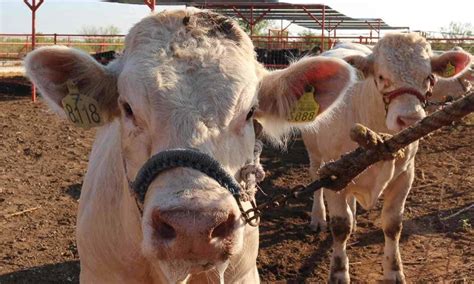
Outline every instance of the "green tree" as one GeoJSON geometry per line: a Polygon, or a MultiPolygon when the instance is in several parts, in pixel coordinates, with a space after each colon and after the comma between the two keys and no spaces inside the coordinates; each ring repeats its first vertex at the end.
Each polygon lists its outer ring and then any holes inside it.
{"type": "Polygon", "coordinates": [[[440,28],[443,38],[446,39],[446,44],[441,47],[440,44],[434,46],[433,48],[437,48],[442,47],[439,49],[450,49],[455,46],[460,46],[469,52],[474,52],[474,46],[471,40],[469,44],[469,42],[461,39],[468,37],[474,37],[474,25],[470,23],[454,22],[450,22],[448,26],[440,28]]]}
{"type": "Polygon", "coordinates": [[[470,23],[454,22],[450,22],[450,23],[447,27],[443,27],[440,29],[442,33],[444,38],[451,38],[470,37],[474,35],[474,26],[470,23]]]}
{"type": "Polygon", "coordinates": [[[312,31],[308,29],[298,33],[298,36],[304,38],[303,40],[304,44],[302,48],[306,50],[310,50],[315,49],[313,52],[317,53],[318,50],[316,50],[320,47],[321,43],[321,41],[320,34],[317,34],[312,31]]]}
{"type": "Polygon", "coordinates": [[[80,32],[81,34],[90,35],[119,35],[121,30],[117,27],[113,25],[106,26],[102,27],[90,26],[86,25],[81,28],[80,32]]]}
{"type": "MultiPolygon", "coordinates": [[[[274,28],[273,27],[273,23],[270,21],[266,20],[262,20],[258,22],[258,23],[254,25],[253,30],[253,35],[258,36],[263,36],[268,34],[268,29],[274,28]]],[[[241,19],[237,19],[237,22],[242,29],[248,34],[250,35],[250,25],[246,21],[241,19]]]]}
{"type": "Polygon", "coordinates": [[[115,43],[121,43],[122,39],[118,37],[108,37],[106,36],[120,35],[120,30],[118,27],[111,25],[107,26],[100,27],[94,26],[83,26],[80,31],[80,34],[86,35],[83,41],[90,44],[87,49],[91,51],[97,52],[101,52],[105,50],[115,50],[120,49],[120,45],[109,45],[115,43]],[[95,37],[97,35],[101,35],[106,37],[95,37]]]}

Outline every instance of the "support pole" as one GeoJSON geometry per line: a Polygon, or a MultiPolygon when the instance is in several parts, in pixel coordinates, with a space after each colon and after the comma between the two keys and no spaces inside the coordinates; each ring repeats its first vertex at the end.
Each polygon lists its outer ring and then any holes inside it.
{"type": "MultiPolygon", "coordinates": [[[[28,0],[23,0],[26,5],[28,6],[32,13],[32,30],[31,35],[32,33],[31,42],[31,50],[35,50],[36,38],[36,12],[41,5],[43,4],[44,0],[31,0],[31,2],[28,0]]],[[[36,89],[34,84],[32,84],[32,101],[35,102],[36,100],[36,89]]]]}
{"type": "Polygon", "coordinates": [[[380,39],[381,24],[381,19],[378,19],[378,23],[377,28],[378,37],[376,38],[380,39]]]}
{"type": "Polygon", "coordinates": [[[254,25],[253,10],[253,6],[251,6],[250,23],[250,36],[252,37],[253,35],[254,25]]]}
{"type": "Polygon", "coordinates": [[[150,8],[151,12],[154,12],[156,3],[156,0],[144,0],[144,3],[150,8]]]}
{"type": "Polygon", "coordinates": [[[325,37],[324,33],[325,27],[325,6],[323,6],[322,9],[322,22],[321,27],[322,25],[321,34],[321,52],[324,52],[325,48],[324,47],[325,37]]]}

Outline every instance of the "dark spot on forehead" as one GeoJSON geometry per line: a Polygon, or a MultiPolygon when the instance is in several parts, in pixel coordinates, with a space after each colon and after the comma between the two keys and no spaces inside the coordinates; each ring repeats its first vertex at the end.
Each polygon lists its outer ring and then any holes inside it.
{"type": "Polygon", "coordinates": [[[190,18],[189,16],[185,16],[183,19],[183,24],[186,26],[189,24],[190,18]]]}
{"type": "Polygon", "coordinates": [[[210,37],[221,37],[233,40],[237,43],[241,41],[241,37],[233,21],[229,18],[219,14],[210,12],[200,12],[183,18],[183,24],[188,27],[190,26],[194,26],[198,28],[203,28],[207,30],[207,35],[210,37]]]}

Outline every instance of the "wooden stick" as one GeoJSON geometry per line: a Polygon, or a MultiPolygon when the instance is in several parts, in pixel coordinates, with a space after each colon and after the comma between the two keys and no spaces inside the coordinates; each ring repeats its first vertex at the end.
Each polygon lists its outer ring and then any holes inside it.
{"type": "Polygon", "coordinates": [[[8,218],[21,215],[34,211],[40,208],[41,208],[41,206],[37,206],[37,207],[30,208],[28,209],[13,213],[4,215],[5,218],[8,218]]]}
{"type": "Polygon", "coordinates": [[[454,217],[464,212],[469,210],[474,207],[474,203],[472,204],[468,205],[470,206],[465,207],[450,215],[442,218],[439,219],[443,221],[444,221],[454,217]]]}

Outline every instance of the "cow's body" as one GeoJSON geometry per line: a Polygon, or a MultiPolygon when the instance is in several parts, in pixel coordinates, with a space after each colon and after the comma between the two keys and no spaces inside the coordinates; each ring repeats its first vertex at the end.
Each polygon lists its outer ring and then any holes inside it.
{"type": "MultiPolygon", "coordinates": [[[[366,75],[365,79],[353,84],[342,98],[342,102],[332,111],[330,120],[321,121],[317,128],[318,135],[307,131],[302,134],[310,160],[310,173],[314,179],[321,164],[337,159],[343,154],[356,148],[357,144],[349,138],[350,129],[356,123],[362,124],[377,132],[393,134],[420,119],[425,115],[420,103],[416,97],[402,91],[400,95],[386,105],[381,94],[411,88],[412,92],[424,93],[430,90],[430,72],[436,73],[435,66],[442,64],[429,60],[431,53],[429,46],[424,40],[414,35],[391,35],[380,41],[374,48],[374,55],[366,49],[352,46],[340,46],[321,55],[326,56],[344,58],[355,65],[366,75]]],[[[333,239],[333,252],[331,261],[330,282],[337,283],[345,283],[349,281],[349,263],[345,249],[347,240],[355,226],[355,199],[366,209],[372,208],[383,193],[384,199],[382,214],[382,228],[385,235],[385,244],[383,262],[384,280],[399,282],[405,281],[398,243],[402,226],[402,217],[405,201],[414,179],[414,158],[418,148],[418,142],[414,142],[405,149],[404,156],[395,160],[379,162],[369,168],[339,193],[325,190],[333,239]]],[[[315,192],[312,213],[311,227],[316,230],[326,228],[326,216],[322,190],[315,192]]],[[[465,68],[469,59],[463,54],[464,61],[460,66],[465,68]]],[[[464,69],[456,68],[458,72],[464,69]]]]}
{"type": "MultiPolygon", "coordinates": [[[[322,116],[344,91],[355,76],[343,60],[323,58],[305,58],[284,70],[269,72],[258,63],[249,37],[231,20],[215,13],[192,9],[165,12],[147,17],[133,27],[127,37],[123,55],[104,67],[82,52],[64,47],[48,47],[39,49],[28,55],[25,62],[27,73],[53,109],[63,113],[63,106],[71,121],[76,115],[60,102],[70,93],[95,101],[104,126],[99,129],[82,189],[77,220],[77,241],[81,264],[81,283],[170,283],[186,281],[200,283],[259,283],[256,262],[258,247],[258,228],[245,223],[234,196],[215,180],[200,171],[185,167],[178,167],[163,172],[152,181],[144,198],[142,215],[130,188],[129,182],[135,180],[140,169],[150,157],[169,149],[190,148],[217,161],[226,172],[243,185],[246,180],[240,180],[240,170],[254,160],[255,133],[253,120],[259,120],[268,135],[280,135],[293,126],[304,126],[310,123],[294,125],[288,122],[289,115],[297,100],[309,85],[317,91],[322,116]]],[[[250,207],[249,199],[242,201],[244,211],[250,207]]]]}

